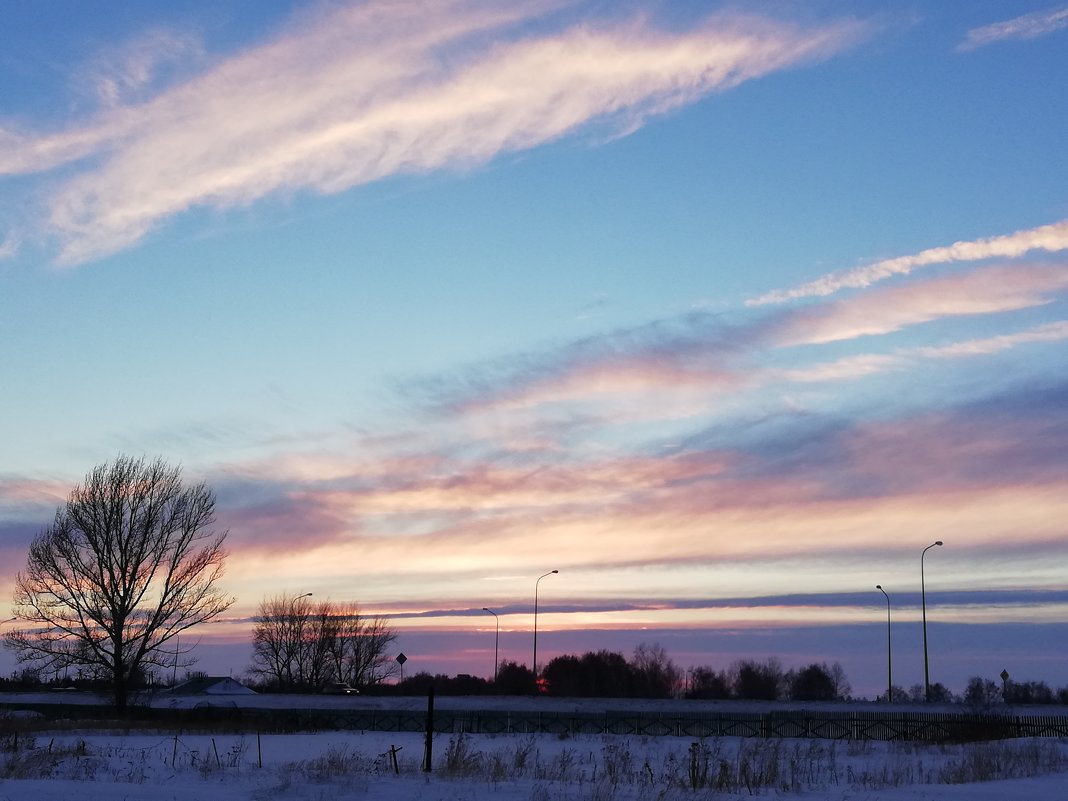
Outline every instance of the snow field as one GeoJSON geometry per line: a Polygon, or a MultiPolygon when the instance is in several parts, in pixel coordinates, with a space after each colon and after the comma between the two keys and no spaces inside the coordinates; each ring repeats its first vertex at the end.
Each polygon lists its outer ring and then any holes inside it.
{"type": "Polygon", "coordinates": [[[942,746],[861,741],[649,737],[525,735],[436,735],[432,773],[423,773],[424,737],[419,733],[359,732],[272,735],[65,733],[27,735],[0,753],[0,801],[102,801],[115,799],[157,801],[264,801],[277,798],[322,801],[361,799],[445,801],[563,801],[576,798],[584,801],[773,798],[863,799],[867,801],[1027,799],[1033,801],[1066,801],[1068,792],[1068,742],[1048,739],[942,746]],[[395,773],[389,749],[398,748],[395,773]]]}

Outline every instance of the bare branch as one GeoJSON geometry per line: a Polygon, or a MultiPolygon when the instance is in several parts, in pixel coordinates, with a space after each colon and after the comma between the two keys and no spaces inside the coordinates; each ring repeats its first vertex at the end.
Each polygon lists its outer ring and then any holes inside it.
{"type": "Polygon", "coordinates": [[[234,602],[216,586],[224,571],[226,532],[214,533],[209,528],[214,522],[214,496],[203,483],[188,488],[181,482],[181,471],[162,462],[119,456],[114,462],[97,465],[57,511],[54,522],[34,539],[29,551],[26,570],[18,574],[14,598],[17,616],[35,628],[10,632],[4,644],[16,651],[18,660],[42,666],[78,665],[111,679],[116,706],[125,708],[129,678],[147,665],[161,664],[164,657],[158,653],[164,644],[186,628],[214,618],[234,602]]]}

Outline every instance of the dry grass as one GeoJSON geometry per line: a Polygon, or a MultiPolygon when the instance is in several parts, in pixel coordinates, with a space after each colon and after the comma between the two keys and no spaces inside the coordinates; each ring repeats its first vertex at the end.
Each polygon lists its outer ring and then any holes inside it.
{"type": "MultiPolygon", "coordinates": [[[[612,736],[566,738],[566,744],[543,735],[484,737],[461,734],[451,736],[434,761],[434,775],[442,780],[480,783],[525,782],[531,786],[531,801],[550,801],[563,797],[605,801],[618,798],[669,800],[730,794],[807,796],[836,786],[871,791],[917,784],[951,784],[1021,778],[1068,770],[1068,742],[1036,739],[957,745],[880,744],[826,740],[709,738],[691,741],[612,736]]],[[[91,746],[76,738],[58,746],[56,740],[12,726],[0,730],[0,778],[102,780],[141,784],[189,771],[205,779],[253,771],[278,792],[291,785],[313,783],[333,787],[358,785],[375,775],[394,775],[381,755],[364,754],[355,748],[332,745],[315,758],[259,769],[243,737],[220,753],[211,737],[210,747],[188,748],[177,734],[165,735],[152,747],[91,746]]],[[[421,774],[421,760],[413,750],[398,761],[398,774],[411,778],[421,774]]]]}

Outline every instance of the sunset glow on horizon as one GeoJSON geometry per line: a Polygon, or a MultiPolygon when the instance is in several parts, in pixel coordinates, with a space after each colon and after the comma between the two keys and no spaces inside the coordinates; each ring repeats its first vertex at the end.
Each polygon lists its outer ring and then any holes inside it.
{"type": "MultiPolygon", "coordinates": [[[[1068,623],[1068,136],[1068,29],[1053,23],[1065,3],[919,2],[907,9],[869,1],[774,4],[748,14],[724,3],[447,0],[169,4],[57,2],[45,9],[6,8],[0,41],[0,366],[6,389],[0,433],[0,596],[9,600],[30,542],[89,469],[120,454],[160,456],[216,492],[218,528],[229,530],[225,590],[238,598],[224,619],[197,627],[204,670],[244,671],[250,621],[264,596],[311,593],[392,617],[411,669],[486,674],[485,637],[499,612],[504,657],[528,663],[536,578],[558,568],[539,585],[539,663],[561,653],[661,642],[682,665],[725,664],[741,655],[842,663],[859,694],[882,692],[888,591],[905,687],[923,678],[917,661],[921,551],[941,539],[924,561],[934,677],[957,691],[972,674],[1068,683],[1062,640],[1068,623]]],[[[0,674],[14,670],[12,654],[1,651],[0,674]]]]}

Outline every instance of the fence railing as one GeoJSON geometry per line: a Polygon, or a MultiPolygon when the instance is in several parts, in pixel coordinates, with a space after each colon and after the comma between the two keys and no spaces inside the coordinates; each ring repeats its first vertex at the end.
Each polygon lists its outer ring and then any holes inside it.
{"type": "MultiPolygon", "coordinates": [[[[438,733],[509,734],[546,733],[562,735],[587,734],[694,737],[812,738],[858,740],[897,740],[937,742],[963,742],[1028,737],[1068,737],[1068,716],[975,714],[966,712],[810,711],[796,710],[726,713],[600,712],[463,711],[440,709],[434,715],[434,728],[438,733]]],[[[208,726],[221,729],[272,731],[353,730],[409,732],[424,731],[426,712],[382,709],[354,710],[300,709],[270,709],[233,706],[218,698],[191,709],[130,707],[124,720],[144,725],[179,727],[208,726]]],[[[39,713],[41,722],[63,720],[114,722],[114,710],[106,705],[0,704],[0,709],[20,709],[39,713]]]]}

